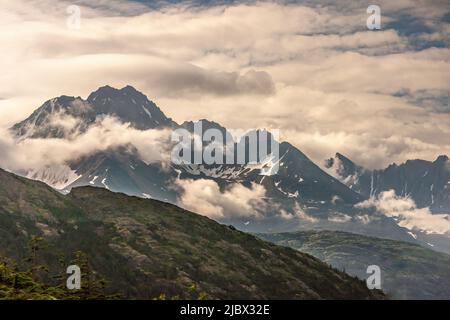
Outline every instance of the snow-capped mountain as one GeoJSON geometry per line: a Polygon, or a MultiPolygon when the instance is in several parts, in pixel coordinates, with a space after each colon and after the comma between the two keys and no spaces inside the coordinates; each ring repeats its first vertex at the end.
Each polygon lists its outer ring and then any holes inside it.
{"type": "Polygon", "coordinates": [[[47,101],[39,108],[32,113],[28,118],[10,128],[19,138],[62,138],[83,132],[100,117],[109,116],[114,116],[124,123],[128,123],[133,127],[140,130],[152,129],[165,126],[169,127],[175,124],[171,119],[166,117],[154,102],[150,101],[146,96],[129,85],[119,90],[108,86],[104,86],[91,93],[85,101],[80,97],[60,96],[47,101]]]}
{"type": "Polygon", "coordinates": [[[129,122],[134,128],[142,130],[174,125],[175,123],[163,113],[155,103],[151,101],[143,94],[131,86],[127,86],[119,90],[109,86],[105,86],[90,94],[87,100],[93,107],[97,114],[105,114],[115,116],[125,122],[129,122]]]}
{"type": "Polygon", "coordinates": [[[64,193],[69,192],[72,188],[86,185],[104,188],[113,191],[120,192],[145,198],[151,198],[167,202],[176,203],[176,195],[175,191],[171,189],[171,182],[176,178],[176,172],[167,170],[157,163],[151,164],[147,164],[141,160],[136,152],[132,152],[127,148],[119,148],[103,152],[99,152],[89,156],[83,157],[71,163],[71,167],[79,174],[79,178],[68,184],[62,189],[64,193]]]}
{"type": "MultiPolygon", "coordinates": [[[[227,165],[196,165],[172,166],[169,170],[157,164],[147,164],[140,159],[137,152],[133,152],[130,146],[89,155],[80,159],[74,159],[62,166],[47,167],[30,171],[28,177],[43,180],[58,189],[69,192],[72,187],[84,185],[92,185],[139,196],[150,197],[161,200],[175,202],[177,193],[168,186],[175,179],[213,179],[224,188],[229,184],[240,183],[247,185],[254,183],[261,184],[266,188],[268,196],[277,201],[286,202],[292,207],[296,202],[305,208],[315,209],[333,207],[338,204],[352,205],[364,199],[359,194],[351,190],[315,165],[308,157],[289,143],[284,142],[279,145],[280,159],[277,164],[279,168],[278,174],[271,176],[261,174],[261,168],[273,165],[270,159],[261,165],[256,165],[248,163],[227,165]]],[[[47,101],[28,118],[12,127],[12,131],[21,139],[28,138],[62,138],[84,132],[100,117],[107,115],[113,116],[139,130],[168,127],[174,128],[178,127],[194,131],[194,122],[188,122],[178,125],[163,114],[159,108],[144,95],[130,86],[120,89],[104,86],[94,92],[85,100],[79,97],[62,96],[47,101]]],[[[227,135],[232,135],[219,124],[206,120],[201,120],[204,130],[214,128],[227,135]]],[[[245,139],[250,132],[240,138],[245,139]]]]}
{"type": "MultiPolygon", "coordinates": [[[[237,184],[250,188],[257,184],[265,189],[264,204],[256,207],[259,218],[234,215],[223,218],[222,222],[232,224],[243,230],[256,232],[273,231],[292,231],[300,229],[323,229],[340,230],[374,236],[414,242],[427,243],[430,238],[424,233],[416,232],[413,237],[410,230],[400,226],[395,219],[354,207],[382,190],[395,189],[400,195],[404,187],[409,194],[423,195],[424,204],[430,203],[434,205],[448,204],[448,175],[443,173],[448,163],[448,159],[440,158],[431,165],[417,160],[404,165],[405,169],[394,170],[390,167],[383,171],[368,171],[339,154],[327,161],[327,168],[325,172],[299,150],[287,142],[276,142],[279,147],[279,159],[266,159],[257,165],[251,163],[215,165],[179,165],[144,161],[131,143],[86,155],[59,165],[36,168],[26,173],[28,177],[43,181],[66,194],[71,188],[86,185],[106,188],[112,191],[179,204],[183,191],[177,188],[176,181],[195,181],[201,179],[215,182],[223,193],[237,184]],[[260,174],[265,170],[275,165],[280,168],[274,175],[260,174]]],[[[159,108],[144,95],[130,86],[120,89],[104,86],[90,94],[88,98],[62,96],[47,101],[28,118],[10,128],[18,140],[40,138],[70,138],[86,131],[102,117],[111,116],[137,130],[183,128],[193,132],[195,122],[186,122],[179,125],[166,116],[159,108]]],[[[220,124],[206,120],[201,120],[204,129],[216,128],[226,136],[233,135],[220,124]]],[[[235,145],[242,141],[253,132],[248,132],[237,140],[233,140],[235,145]]],[[[443,239],[438,237],[433,243],[437,243],[443,239]]]]}
{"type": "Polygon", "coordinates": [[[450,162],[448,157],[444,155],[438,157],[435,161],[415,160],[409,160],[404,163],[399,165],[393,164],[382,170],[369,170],[357,165],[349,159],[338,153],[334,157],[325,161],[325,166],[330,174],[334,176],[347,186],[365,197],[375,196],[385,191],[394,190],[397,195],[412,198],[419,208],[430,207],[434,213],[447,212],[450,210],[450,162]]]}

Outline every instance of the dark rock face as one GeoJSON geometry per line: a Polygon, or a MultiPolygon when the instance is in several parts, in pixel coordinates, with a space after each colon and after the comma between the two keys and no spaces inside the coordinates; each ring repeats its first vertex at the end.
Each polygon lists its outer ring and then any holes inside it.
{"type": "Polygon", "coordinates": [[[450,162],[447,156],[443,155],[438,157],[435,161],[415,160],[409,160],[404,163],[399,165],[393,164],[382,170],[368,170],[356,165],[349,159],[337,153],[335,157],[326,161],[326,165],[331,168],[340,176],[340,180],[350,188],[355,191],[366,197],[374,196],[384,191],[394,190],[397,195],[411,197],[415,202],[418,207],[429,207],[435,212],[447,212],[450,208],[450,162]]]}
{"type": "Polygon", "coordinates": [[[144,95],[132,87],[128,86],[121,89],[116,89],[109,86],[104,86],[93,92],[89,96],[86,101],[79,97],[61,96],[47,101],[29,117],[23,121],[13,126],[11,129],[18,137],[39,138],[63,138],[75,132],[84,132],[99,117],[112,116],[124,123],[128,123],[133,127],[140,130],[152,129],[159,127],[169,127],[175,124],[171,119],[166,117],[158,107],[144,95]],[[58,123],[60,119],[66,117],[72,117],[75,122],[72,128],[63,127],[58,123]]]}

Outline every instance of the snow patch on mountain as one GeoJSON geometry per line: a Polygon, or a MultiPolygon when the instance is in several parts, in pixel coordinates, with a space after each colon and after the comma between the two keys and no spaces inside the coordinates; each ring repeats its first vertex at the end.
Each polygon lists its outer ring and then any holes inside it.
{"type": "Polygon", "coordinates": [[[152,115],[150,111],[144,106],[142,106],[142,108],[144,111],[149,117],[150,118],[152,118],[152,115]]]}
{"type": "Polygon", "coordinates": [[[106,184],[106,179],[108,178],[104,177],[106,178],[103,178],[101,182],[102,184],[106,189],[110,190],[109,186],[106,184]]]}
{"type": "Polygon", "coordinates": [[[269,176],[275,174],[278,170],[278,164],[281,159],[278,160],[272,155],[259,163],[255,164],[235,165],[228,165],[206,166],[202,164],[187,164],[180,166],[184,171],[192,175],[198,176],[202,175],[208,177],[217,178],[221,178],[227,180],[235,180],[242,178],[255,171],[258,171],[258,174],[264,176],[269,176]]]}
{"type": "Polygon", "coordinates": [[[417,239],[417,235],[409,231],[407,232],[410,236],[411,234],[411,237],[414,237],[412,238],[417,239]]]}
{"type": "Polygon", "coordinates": [[[276,189],[289,198],[298,198],[299,196],[299,192],[298,190],[293,193],[288,191],[283,190],[279,185],[280,181],[278,184],[276,182],[275,185],[276,189]]]}
{"type": "Polygon", "coordinates": [[[96,176],[89,182],[91,185],[95,185],[95,182],[98,178],[98,176],[96,176]]]}

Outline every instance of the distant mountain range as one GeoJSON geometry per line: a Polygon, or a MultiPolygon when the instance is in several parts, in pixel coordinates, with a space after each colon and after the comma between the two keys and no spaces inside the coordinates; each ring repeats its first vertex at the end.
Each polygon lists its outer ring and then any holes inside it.
{"type": "MultiPolygon", "coordinates": [[[[129,299],[179,298],[196,299],[384,299],[383,293],[377,290],[368,290],[364,282],[332,268],[312,256],[265,242],[253,236],[167,203],[113,193],[105,189],[89,187],[74,188],[68,196],[58,193],[43,183],[14,175],[0,169],[0,267],[5,257],[20,262],[18,268],[23,269],[31,263],[35,269],[34,276],[44,285],[60,285],[58,276],[63,274],[77,252],[86,255],[86,269],[106,282],[106,293],[129,299]],[[41,246],[29,244],[36,236],[40,240],[41,246]],[[31,262],[26,262],[29,255],[33,257],[31,262]],[[45,272],[39,266],[46,266],[45,272]]],[[[38,285],[28,280],[18,291],[6,278],[0,277],[0,297],[36,297],[38,285]]],[[[53,294],[41,289],[39,298],[51,298],[53,294]]],[[[1,269],[10,275],[11,270],[1,269]]]]}
{"type": "MultiPolygon", "coordinates": [[[[258,169],[248,164],[234,165],[190,165],[165,167],[162,163],[146,163],[131,145],[94,153],[77,159],[73,159],[62,165],[33,168],[27,172],[18,172],[30,178],[43,181],[64,193],[68,193],[72,188],[80,186],[94,186],[145,198],[151,198],[180,205],[181,191],[173,186],[175,181],[206,179],[214,181],[222,192],[237,184],[250,188],[254,183],[265,188],[264,206],[257,206],[258,218],[232,214],[219,220],[224,223],[231,224],[242,230],[253,232],[278,232],[317,229],[341,230],[366,235],[418,243],[436,250],[450,252],[449,234],[437,234],[429,230],[408,228],[400,225],[396,218],[354,206],[391,188],[398,195],[412,198],[419,208],[430,207],[434,213],[448,213],[450,209],[450,162],[445,155],[433,162],[413,160],[401,165],[392,165],[384,170],[366,170],[340,154],[326,161],[324,169],[315,164],[303,153],[288,142],[279,142],[280,168],[276,175],[260,175],[258,169]]],[[[64,96],[47,101],[28,118],[13,126],[11,130],[18,140],[40,138],[66,138],[86,131],[99,119],[106,116],[112,116],[138,130],[171,128],[183,128],[193,130],[193,122],[178,124],[168,117],[144,95],[130,86],[120,89],[105,86],[90,94],[87,99],[64,96]],[[76,125],[68,129],[52,120],[54,116],[77,118],[76,125]]],[[[216,123],[202,119],[203,127],[216,128],[227,134],[227,129],[216,123]]]]}
{"type": "Polygon", "coordinates": [[[301,232],[270,234],[257,234],[260,238],[310,254],[335,267],[361,279],[367,278],[367,267],[371,265],[378,265],[381,269],[382,288],[390,298],[399,299],[450,299],[450,255],[438,252],[409,243],[363,236],[349,233],[334,231],[303,231],[301,232]]]}
{"type": "Polygon", "coordinates": [[[369,170],[357,165],[352,161],[338,152],[334,157],[326,160],[325,167],[329,169],[343,183],[353,190],[366,197],[376,196],[384,191],[395,190],[395,194],[407,197],[411,197],[419,208],[425,207],[429,207],[435,212],[441,212],[448,213],[450,210],[450,162],[448,157],[444,155],[438,157],[435,161],[415,160],[409,160],[404,163],[399,165],[393,164],[382,170],[369,170]]]}

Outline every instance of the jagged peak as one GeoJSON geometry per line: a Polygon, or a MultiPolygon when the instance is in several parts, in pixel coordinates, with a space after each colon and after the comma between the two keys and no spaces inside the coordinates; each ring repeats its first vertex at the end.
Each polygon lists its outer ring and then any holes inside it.
{"type": "Polygon", "coordinates": [[[342,159],[348,159],[347,157],[342,154],[338,152],[335,153],[335,158],[342,159]]]}
{"type": "Polygon", "coordinates": [[[55,97],[44,102],[42,106],[40,107],[47,108],[49,107],[47,106],[53,106],[58,105],[62,107],[69,107],[73,101],[78,100],[84,100],[80,97],[71,96],[65,95],[60,95],[62,96],[55,97]]]}
{"type": "Polygon", "coordinates": [[[162,112],[154,102],[150,101],[147,97],[129,84],[121,89],[114,88],[108,84],[99,88],[90,94],[86,100],[78,97],[64,95],[50,99],[37,109],[26,119],[21,122],[14,125],[11,130],[15,131],[18,136],[26,136],[30,134],[41,137],[47,137],[53,135],[52,131],[42,125],[48,123],[47,118],[51,115],[62,111],[70,115],[82,118],[86,124],[93,123],[98,115],[112,115],[124,122],[130,123],[136,128],[141,130],[165,126],[172,126],[176,124],[162,112]]]}
{"type": "Polygon", "coordinates": [[[434,160],[435,164],[437,162],[445,162],[449,160],[448,156],[446,155],[439,155],[435,161],[434,160]]]}
{"type": "Polygon", "coordinates": [[[94,101],[99,97],[112,97],[117,96],[120,94],[120,90],[116,88],[107,85],[100,87],[89,95],[87,99],[89,101],[94,101]]]}
{"type": "Polygon", "coordinates": [[[355,165],[355,163],[346,156],[338,152],[335,154],[335,158],[340,159],[338,160],[344,161],[350,164],[355,165]]]}
{"type": "Polygon", "coordinates": [[[360,167],[347,157],[342,154],[336,151],[335,156],[325,160],[325,166],[326,168],[330,168],[335,165],[337,160],[343,165],[348,169],[352,170],[352,171],[360,167]]]}
{"type": "Polygon", "coordinates": [[[120,89],[113,87],[109,85],[105,85],[92,92],[88,97],[87,100],[93,100],[94,98],[99,96],[106,97],[108,96],[111,97],[122,95],[138,95],[142,97],[146,97],[144,94],[132,86],[131,85],[127,85],[124,87],[120,89]]]}
{"type": "Polygon", "coordinates": [[[149,99],[146,95],[132,86],[128,85],[120,89],[115,88],[108,85],[105,85],[92,92],[87,99],[88,102],[94,105],[98,105],[100,100],[100,103],[105,103],[105,100],[113,100],[117,102],[130,102],[130,105],[135,105],[140,108],[143,105],[151,108],[160,110],[154,102],[149,99]]]}
{"type": "Polygon", "coordinates": [[[203,124],[202,125],[202,130],[207,130],[205,129],[213,128],[218,129],[223,132],[227,132],[227,129],[219,124],[219,123],[209,120],[205,119],[199,119],[201,120],[191,121],[186,121],[181,124],[182,127],[188,129],[186,130],[192,131],[194,127],[194,124],[199,123],[203,124]]]}
{"type": "Polygon", "coordinates": [[[132,86],[130,85],[128,85],[119,90],[125,93],[131,93],[136,94],[143,95],[142,92],[141,92],[132,86]]]}

